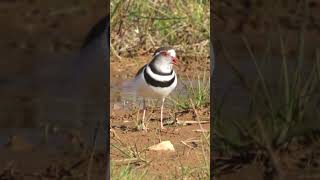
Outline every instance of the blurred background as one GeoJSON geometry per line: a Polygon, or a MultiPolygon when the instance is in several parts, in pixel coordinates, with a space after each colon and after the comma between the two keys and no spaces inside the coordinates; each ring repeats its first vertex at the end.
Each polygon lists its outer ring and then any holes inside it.
{"type": "Polygon", "coordinates": [[[0,47],[1,58],[0,75],[0,179],[50,178],[55,179],[70,177],[81,179],[101,179],[105,177],[106,167],[105,154],[106,136],[101,127],[97,136],[96,134],[97,128],[104,125],[103,121],[106,109],[104,96],[105,72],[105,62],[108,56],[107,47],[106,16],[109,8],[105,2],[97,1],[49,1],[27,0],[25,1],[6,1],[0,2],[1,9],[0,24],[1,28],[0,33],[1,38],[0,47]]]}
{"type": "Polygon", "coordinates": [[[320,99],[319,95],[320,45],[320,5],[318,1],[310,0],[272,0],[268,1],[258,0],[245,0],[241,1],[227,0],[216,0],[211,8],[211,37],[213,41],[216,58],[213,86],[215,97],[214,107],[215,112],[212,135],[213,139],[213,171],[212,175],[221,180],[232,179],[319,179],[320,152],[319,141],[319,106],[320,99]]]}

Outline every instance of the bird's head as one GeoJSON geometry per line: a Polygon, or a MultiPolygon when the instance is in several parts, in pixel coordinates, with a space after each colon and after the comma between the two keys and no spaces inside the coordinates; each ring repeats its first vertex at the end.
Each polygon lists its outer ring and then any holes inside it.
{"type": "Polygon", "coordinates": [[[161,47],[162,48],[158,48],[155,52],[153,56],[159,59],[159,60],[163,60],[165,62],[163,63],[168,63],[177,65],[177,61],[178,61],[175,50],[171,48],[161,47]]]}
{"type": "Polygon", "coordinates": [[[153,55],[153,59],[150,64],[152,66],[158,70],[160,72],[166,73],[170,73],[172,71],[174,63],[176,66],[177,62],[177,59],[175,50],[171,48],[161,47],[162,48],[158,48],[153,55]]]}

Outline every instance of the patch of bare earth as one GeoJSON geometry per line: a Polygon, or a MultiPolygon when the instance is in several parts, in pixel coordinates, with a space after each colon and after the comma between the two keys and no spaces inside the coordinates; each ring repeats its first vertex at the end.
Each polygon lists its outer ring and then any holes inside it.
{"type": "MultiPolygon", "coordinates": [[[[203,145],[208,150],[209,146],[203,138],[202,129],[207,134],[210,128],[210,124],[208,123],[198,125],[196,116],[193,111],[194,110],[175,112],[169,109],[165,109],[164,113],[165,123],[171,120],[170,115],[176,114],[174,119],[180,121],[189,121],[194,122],[194,124],[188,125],[181,125],[171,122],[164,131],[160,131],[160,110],[155,108],[153,110],[149,109],[147,111],[147,117],[150,117],[147,123],[148,131],[137,130],[136,122],[137,120],[138,112],[132,112],[121,110],[112,110],[111,119],[111,125],[112,129],[110,137],[111,149],[111,161],[115,161],[115,165],[125,165],[128,163],[127,158],[118,150],[111,145],[121,146],[125,149],[130,149],[131,146],[140,154],[141,158],[132,161],[135,166],[141,168],[141,171],[147,169],[149,176],[173,177],[171,176],[181,174],[181,167],[196,168],[205,166],[204,157],[209,159],[209,154],[204,154],[202,150],[203,145]],[[175,149],[175,152],[157,151],[146,150],[151,146],[159,143],[162,141],[170,141],[173,145],[175,149]],[[141,159],[146,161],[144,163],[141,159]]],[[[197,112],[200,117],[202,117],[201,121],[209,120],[209,110],[205,107],[197,112]]],[[[140,120],[142,114],[140,112],[140,120]]]]}

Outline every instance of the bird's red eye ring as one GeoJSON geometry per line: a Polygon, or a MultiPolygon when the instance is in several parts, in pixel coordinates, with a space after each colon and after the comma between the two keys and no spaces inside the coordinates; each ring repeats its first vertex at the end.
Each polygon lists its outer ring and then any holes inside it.
{"type": "Polygon", "coordinates": [[[165,56],[168,56],[169,55],[167,51],[161,51],[160,53],[165,56]]]}

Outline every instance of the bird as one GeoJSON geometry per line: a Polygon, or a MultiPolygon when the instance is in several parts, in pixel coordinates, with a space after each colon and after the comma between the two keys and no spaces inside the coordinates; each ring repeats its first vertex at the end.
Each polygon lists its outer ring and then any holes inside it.
{"type": "Polygon", "coordinates": [[[170,47],[161,47],[156,49],[152,57],[151,61],[140,68],[136,74],[133,80],[129,81],[124,86],[124,90],[135,93],[135,95],[143,98],[143,114],[142,121],[141,125],[143,130],[148,130],[144,123],[145,119],[146,109],[145,98],[161,98],[160,126],[161,130],[165,129],[163,125],[163,109],[165,100],[168,95],[174,90],[177,85],[178,80],[177,75],[173,69],[173,65],[177,65],[178,60],[174,49],[170,47]]]}

